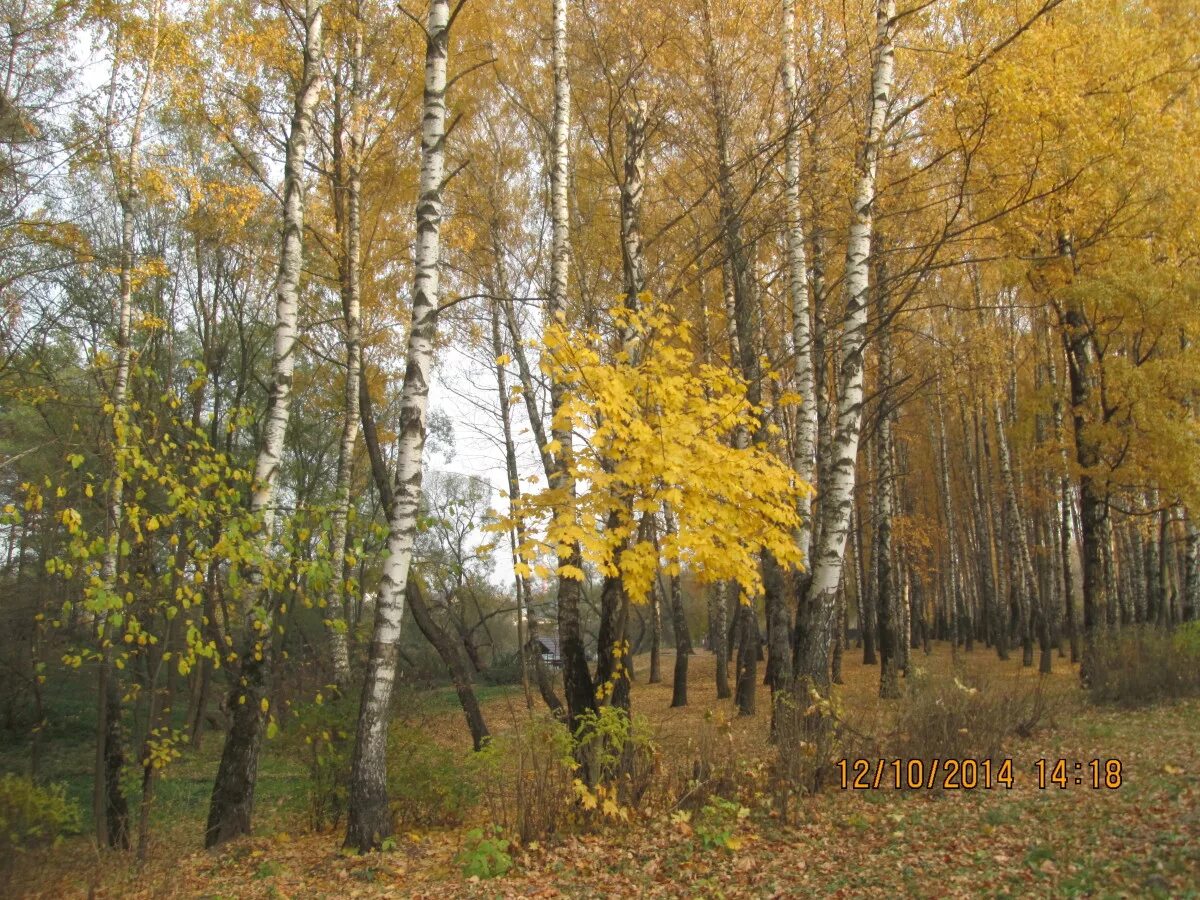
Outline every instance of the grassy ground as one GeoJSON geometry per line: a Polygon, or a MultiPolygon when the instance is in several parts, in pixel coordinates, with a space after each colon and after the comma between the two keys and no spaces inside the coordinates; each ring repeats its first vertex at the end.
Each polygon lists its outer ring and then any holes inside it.
{"type": "MultiPolygon", "coordinates": [[[[1058,659],[1045,691],[1052,700],[1052,720],[1006,748],[1013,761],[1013,789],[964,791],[828,790],[801,800],[787,825],[767,803],[746,799],[750,814],[737,829],[736,849],[704,848],[692,828],[663,809],[628,827],[567,838],[554,846],[514,849],[514,868],[502,878],[476,882],[465,878],[453,858],[463,845],[463,829],[406,831],[392,851],[359,857],[340,853],[340,835],[304,832],[302,769],[269,746],[260,780],[256,835],[213,854],[197,849],[219,741],[210,738],[201,755],[176,765],[161,790],[155,817],[157,840],[141,873],[119,854],[100,854],[82,837],[19,861],[12,896],[244,897],[673,896],[767,897],[772,896],[1200,896],[1200,702],[1188,701],[1133,712],[1087,707],[1071,668],[1058,659]],[[1122,785],[1116,791],[1076,785],[1039,790],[1034,762],[1041,758],[1084,763],[1094,758],[1122,760],[1122,785]]],[[[712,689],[712,656],[702,652],[692,660],[691,705],[669,710],[671,657],[663,660],[664,684],[645,685],[646,662],[639,658],[634,710],[648,716],[664,759],[689,759],[716,724],[731,753],[752,773],[767,753],[767,691],[760,688],[760,716],[739,720],[712,689]]],[[[876,698],[877,669],[862,666],[850,656],[840,699],[855,727],[870,732],[887,719],[888,708],[876,698]]],[[[438,740],[465,742],[465,730],[450,691],[425,694],[415,715],[438,740]]],[[[964,677],[1033,684],[1037,675],[980,649],[961,662],[964,677]]],[[[519,689],[486,690],[484,709],[494,732],[525,713],[519,689]]],[[[933,673],[951,671],[949,650],[939,646],[931,656],[914,655],[916,665],[933,673]]]]}

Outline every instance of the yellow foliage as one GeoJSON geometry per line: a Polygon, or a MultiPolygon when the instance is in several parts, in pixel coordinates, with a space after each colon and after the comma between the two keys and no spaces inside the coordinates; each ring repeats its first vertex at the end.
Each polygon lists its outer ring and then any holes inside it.
{"type": "MultiPolygon", "coordinates": [[[[652,542],[638,535],[640,518],[669,503],[678,523],[678,532],[664,537],[660,544],[664,564],[676,571],[685,566],[705,581],[736,580],[750,597],[762,593],[758,556],[766,548],[785,566],[802,562],[794,540],[797,499],[812,488],[796,479],[793,470],[762,447],[735,448],[733,437],[738,430],[756,428],[758,411],[746,401],[744,382],[726,368],[698,363],[691,352],[688,324],[675,322],[670,307],[649,302],[641,312],[613,309],[613,317],[641,348],[638,361],[606,359],[603,338],[596,332],[574,333],[560,322],[547,328],[541,365],[546,374],[571,387],[554,424],[583,434],[581,445],[568,459],[569,470],[580,489],[577,495],[560,487],[526,495],[514,504],[514,515],[525,522],[526,543],[519,554],[527,560],[579,541],[586,559],[607,574],[620,574],[631,600],[644,603],[661,560],[652,542]],[[609,523],[602,531],[589,523],[609,523]]],[[[582,577],[574,567],[562,567],[560,576],[582,577]]]]}

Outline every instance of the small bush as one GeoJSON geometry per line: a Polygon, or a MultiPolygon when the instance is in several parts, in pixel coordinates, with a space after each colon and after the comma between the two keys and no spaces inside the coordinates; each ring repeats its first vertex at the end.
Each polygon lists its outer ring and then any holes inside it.
{"type": "Polygon", "coordinates": [[[497,659],[479,674],[480,679],[485,683],[495,686],[506,685],[521,685],[521,662],[519,653],[513,652],[497,659]]]}
{"type": "Polygon", "coordinates": [[[832,776],[838,759],[888,759],[923,760],[928,766],[933,760],[960,759],[993,760],[1000,758],[1013,738],[1030,736],[1048,717],[1050,712],[1041,677],[1034,682],[964,682],[965,676],[932,676],[915,668],[906,680],[906,695],[889,705],[886,722],[872,734],[858,729],[843,717],[833,702],[816,699],[805,707],[778,714],[780,759],[776,767],[775,803],[786,821],[789,814],[793,791],[818,791],[832,776]]]}
{"type": "Polygon", "coordinates": [[[29,778],[6,773],[0,781],[0,869],[11,865],[14,851],[22,851],[56,844],[63,836],[80,833],[81,815],[76,805],[67,799],[64,785],[40,787],[29,778]]]}
{"type": "Polygon", "coordinates": [[[789,822],[797,808],[795,801],[798,795],[817,792],[828,777],[842,749],[845,726],[836,695],[824,697],[810,686],[807,696],[780,693],[773,701],[775,756],[768,772],[771,803],[783,822],[789,822]]]}
{"type": "Polygon", "coordinates": [[[718,797],[712,797],[700,810],[693,820],[693,830],[703,849],[708,850],[719,848],[733,851],[741,848],[741,841],[735,834],[740,824],[749,814],[750,809],[735,802],[718,797]]]}
{"type": "Polygon", "coordinates": [[[506,832],[517,836],[522,843],[549,838],[561,831],[572,818],[576,804],[573,786],[577,764],[572,754],[573,746],[569,733],[557,719],[545,714],[531,716],[518,722],[512,730],[488,739],[483,748],[469,757],[469,774],[494,821],[506,832]]]}
{"type": "Polygon", "coordinates": [[[1089,665],[1088,690],[1093,702],[1133,707],[1176,698],[1200,696],[1200,622],[1191,622],[1177,628],[1172,632],[1164,632],[1151,626],[1128,628],[1102,635],[1096,641],[1094,655],[1089,665]]]}
{"type": "Polygon", "coordinates": [[[435,743],[422,730],[396,722],[389,730],[388,755],[388,794],[395,821],[402,826],[452,826],[461,824],[468,809],[478,802],[478,793],[471,779],[463,777],[463,751],[446,749],[435,743]]]}
{"type": "Polygon", "coordinates": [[[617,803],[636,809],[651,786],[657,769],[657,755],[646,719],[640,716],[632,717],[620,707],[605,705],[594,711],[585,711],[580,717],[574,740],[576,751],[574,755],[582,765],[581,775],[588,786],[601,786],[606,793],[614,794],[617,803]]]}
{"type": "Polygon", "coordinates": [[[709,710],[688,740],[683,752],[667,757],[668,772],[663,785],[666,804],[687,811],[697,811],[713,796],[727,797],[736,795],[743,767],[735,748],[730,720],[722,714],[709,710]]]}
{"type": "Polygon", "coordinates": [[[294,756],[302,762],[307,777],[305,785],[309,823],[314,832],[337,828],[347,810],[350,757],[352,750],[357,704],[346,698],[292,705],[293,726],[286,741],[294,756]]]}
{"type": "Polygon", "coordinates": [[[495,826],[473,829],[466,834],[466,847],[457,855],[455,860],[466,876],[487,879],[504,875],[512,867],[512,859],[508,852],[509,842],[502,838],[500,829],[495,826]]]}
{"type": "Polygon", "coordinates": [[[959,676],[935,677],[915,671],[909,678],[907,696],[899,701],[894,731],[884,739],[884,746],[871,755],[909,759],[995,759],[1001,757],[1009,741],[1015,736],[1028,737],[1047,716],[1048,706],[1040,677],[1033,685],[1004,682],[967,684],[959,676]]]}

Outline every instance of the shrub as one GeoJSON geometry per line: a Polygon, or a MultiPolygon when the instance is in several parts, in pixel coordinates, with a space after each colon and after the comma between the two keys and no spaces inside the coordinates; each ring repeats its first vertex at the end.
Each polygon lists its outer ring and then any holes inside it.
{"type": "Polygon", "coordinates": [[[489,812],[491,820],[524,843],[551,837],[563,829],[571,819],[575,808],[574,780],[576,767],[571,737],[560,721],[546,713],[522,719],[509,731],[488,739],[481,750],[469,757],[469,773],[489,812]]]}
{"type": "Polygon", "coordinates": [[[463,777],[463,751],[447,749],[435,743],[421,730],[402,723],[394,723],[389,730],[388,755],[388,794],[396,824],[407,826],[449,826],[462,824],[466,810],[478,802],[478,793],[471,779],[463,777]]]}
{"type": "Polygon", "coordinates": [[[728,797],[736,794],[742,767],[736,752],[730,720],[722,714],[709,710],[688,740],[684,752],[668,756],[669,769],[664,786],[667,804],[689,811],[699,810],[709,798],[715,795],[728,797]]]}
{"type": "Polygon", "coordinates": [[[497,659],[479,674],[479,678],[485,683],[496,686],[505,685],[521,685],[521,663],[520,654],[514,651],[497,659]]]}
{"type": "Polygon", "coordinates": [[[930,676],[915,669],[909,679],[907,696],[899,701],[894,731],[885,737],[883,746],[871,755],[925,760],[954,758],[995,759],[1003,755],[1005,747],[1014,736],[1028,737],[1047,716],[1048,707],[1042,679],[1038,678],[1031,686],[1025,683],[978,681],[974,684],[966,683],[958,676],[930,676]]]}
{"type": "Polygon", "coordinates": [[[295,757],[301,760],[305,769],[307,805],[310,828],[316,831],[337,828],[347,810],[350,760],[353,744],[357,704],[344,697],[333,700],[291,705],[294,726],[287,741],[295,757]]]}
{"type": "Polygon", "coordinates": [[[734,835],[742,821],[751,812],[748,808],[736,802],[713,796],[700,810],[693,820],[693,830],[702,847],[707,850],[719,848],[729,850],[739,850],[742,842],[734,835]]]}
{"type": "Polygon", "coordinates": [[[79,833],[81,826],[81,816],[78,807],[67,798],[64,785],[37,786],[29,777],[6,774],[0,780],[0,852],[0,870],[12,864],[13,852],[53,845],[66,835],[79,833]]]}
{"type": "Polygon", "coordinates": [[[838,759],[891,759],[922,760],[928,765],[935,759],[999,759],[1012,738],[1029,736],[1048,716],[1049,708],[1041,677],[1034,682],[964,682],[965,675],[933,676],[915,668],[906,680],[906,695],[888,706],[886,723],[873,734],[861,731],[843,717],[835,702],[812,696],[808,704],[788,703],[776,711],[778,753],[773,788],[775,806],[787,821],[795,791],[815,792],[832,777],[838,759]]]}
{"type": "Polygon", "coordinates": [[[589,710],[581,714],[574,738],[575,756],[581,763],[583,780],[590,787],[601,787],[619,803],[637,809],[652,783],[656,770],[657,751],[651,739],[646,718],[639,716],[632,717],[620,707],[605,705],[594,711],[589,710]]]}
{"type": "Polygon", "coordinates": [[[1099,636],[1096,641],[1094,655],[1089,666],[1088,690],[1093,702],[1133,707],[1175,698],[1200,696],[1200,623],[1192,622],[1176,628],[1172,634],[1149,626],[1127,628],[1099,636]]]}
{"type": "Polygon", "coordinates": [[[466,876],[487,879],[503,875],[512,867],[512,858],[507,852],[510,843],[502,838],[500,829],[493,825],[486,828],[477,828],[467,832],[465,848],[454,858],[466,876]]]}

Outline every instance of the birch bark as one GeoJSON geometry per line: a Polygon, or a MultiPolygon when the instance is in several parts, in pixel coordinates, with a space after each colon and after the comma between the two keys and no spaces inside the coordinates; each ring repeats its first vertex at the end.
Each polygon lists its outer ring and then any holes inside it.
{"type": "Polygon", "coordinates": [[[825,693],[829,687],[829,653],[836,608],[836,597],[848,534],[863,405],[863,355],[866,333],[868,278],[877,167],[894,80],[894,44],[896,9],[895,0],[877,0],[871,112],[858,162],[847,251],[845,276],[847,305],[843,327],[837,420],[828,484],[822,484],[819,505],[821,539],[813,554],[812,574],[806,601],[802,605],[802,622],[797,629],[799,667],[795,675],[825,693]]]}
{"type": "MultiPolygon", "coordinates": [[[[260,525],[257,539],[265,553],[273,531],[275,490],[290,410],[302,263],[304,219],[304,163],[312,126],[313,113],[320,91],[324,0],[305,0],[303,60],[285,150],[282,242],[276,290],[276,320],[268,401],[262,438],[256,458],[250,508],[260,525]]],[[[259,755],[265,724],[271,660],[273,610],[269,599],[262,603],[263,575],[260,566],[250,566],[245,576],[243,637],[229,700],[232,717],[212,793],[205,837],[208,848],[250,831],[259,755]]]]}
{"type": "MultiPolygon", "coordinates": [[[[796,61],[795,0],[783,0],[783,49],[782,78],[788,110],[785,138],[785,164],[788,270],[788,284],[792,313],[793,374],[794,388],[802,399],[796,420],[793,466],[800,481],[816,484],[815,460],[818,418],[817,400],[814,383],[813,342],[810,316],[800,189],[801,154],[801,94],[796,61]]],[[[806,570],[811,570],[812,514],[811,495],[806,493],[799,501],[800,525],[796,540],[804,555],[806,570]]]]}
{"type": "Polygon", "coordinates": [[[353,35],[351,40],[349,114],[345,130],[348,146],[343,168],[345,211],[340,274],[343,312],[343,338],[345,350],[345,373],[343,418],[337,465],[335,499],[329,538],[330,582],[326,595],[327,620],[335,680],[342,690],[348,685],[350,674],[344,595],[345,589],[344,565],[355,450],[359,426],[359,388],[361,313],[361,155],[364,143],[362,131],[363,112],[360,108],[362,91],[361,78],[363,36],[360,4],[355,4],[353,23],[353,35]]]}
{"type": "Polygon", "coordinates": [[[1028,535],[1023,512],[1018,501],[1015,478],[1000,400],[993,401],[994,422],[996,427],[996,441],[1008,513],[1011,559],[1018,569],[1013,581],[1016,591],[1020,621],[1019,627],[1023,648],[1023,665],[1031,667],[1033,651],[1030,623],[1031,609],[1040,606],[1037,579],[1029,550],[1028,535]]]}
{"type": "MultiPolygon", "coordinates": [[[[554,322],[565,316],[570,254],[568,197],[569,175],[570,88],[567,53],[567,0],[553,0],[553,54],[554,112],[551,155],[551,215],[552,233],[550,287],[546,308],[547,322],[554,322]]],[[[593,686],[584,648],[580,612],[582,581],[560,574],[565,567],[582,571],[582,552],[576,542],[559,560],[558,614],[568,726],[574,732],[580,714],[595,707],[593,686]]],[[[572,450],[572,427],[557,414],[565,402],[567,385],[554,378],[550,385],[551,417],[551,437],[558,449],[546,474],[551,488],[575,492],[570,469],[572,450]]]]}
{"type": "Polygon", "coordinates": [[[412,311],[405,372],[401,397],[395,498],[389,517],[389,538],[377,605],[375,626],[361,703],[351,770],[346,845],[364,851],[377,848],[393,829],[386,791],[386,745],[404,604],[422,490],[422,459],[426,436],[426,419],[439,294],[443,178],[445,160],[447,67],[450,14],[449,0],[430,0],[427,19],[420,173],[416,217],[412,311]]]}

